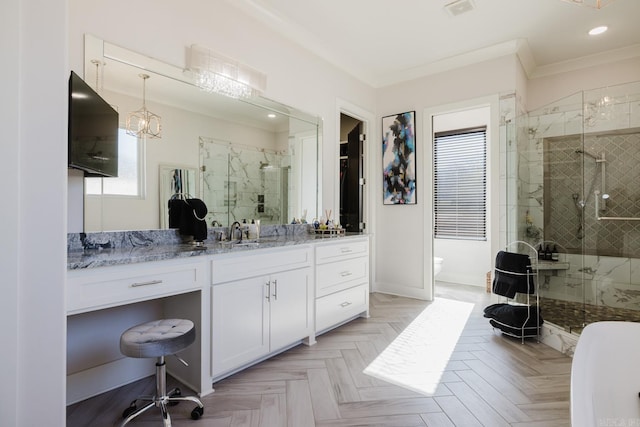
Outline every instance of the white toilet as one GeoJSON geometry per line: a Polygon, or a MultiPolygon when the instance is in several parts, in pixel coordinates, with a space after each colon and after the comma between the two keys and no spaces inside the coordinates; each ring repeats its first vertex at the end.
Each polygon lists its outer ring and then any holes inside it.
{"type": "Polygon", "coordinates": [[[443,262],[443,258],[439,257],[434,257],[433,260],[434,273],[434,277],[438,275],[442,269],[443,262]]]}

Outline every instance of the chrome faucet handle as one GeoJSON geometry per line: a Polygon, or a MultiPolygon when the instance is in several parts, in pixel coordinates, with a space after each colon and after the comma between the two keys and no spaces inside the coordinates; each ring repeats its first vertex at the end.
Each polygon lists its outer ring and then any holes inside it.
{"type": "Polygon", "coordinates": [[[229,234],[229,240],[233,240],[235,239],[234,234],[235,234],[235,230],[240,230],[240,240],[242,240],[242,226],[238,221],[234,221],[231,225],[230,227],[229,234]]]}

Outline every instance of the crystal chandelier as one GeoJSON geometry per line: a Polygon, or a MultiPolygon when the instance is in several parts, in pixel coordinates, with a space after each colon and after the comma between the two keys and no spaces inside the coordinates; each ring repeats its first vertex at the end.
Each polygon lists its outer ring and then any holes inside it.
{"type": "Polygon", "coordinates": [[[190,50],[189,69],[194,73],[195,83],[199,88],[208,92],[218,93],[233,98],[249,98],[257,96],[266,89],[266,75],[252,68],[211,50],[211,49],[197,45],[192,45],[190,50]]]}
{"type": "Polygon", "coordinates": [[[146,80],[150,78],[150,76],[146,74],[139,74],[143,81],[142,107],[138,110],[128,113],[126,120],[126,134],[140,138],[161,138],[161,117],[149,111],[146,107],[146,80]]]}
{"type": "Polygon", "coordinates": [[[613,2],[615,0],[564,0],[564,1],[575,4],[594,8],[599,9],[613,2]]]}

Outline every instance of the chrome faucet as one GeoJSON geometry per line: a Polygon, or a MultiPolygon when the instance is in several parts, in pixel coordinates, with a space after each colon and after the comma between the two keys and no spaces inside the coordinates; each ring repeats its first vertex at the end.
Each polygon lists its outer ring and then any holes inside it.
{"type": "Polygon", "coordinates": [[[229,230],[229,241],[234,240],[234,231],[236,230],[240,230],[240,237],[239,239],[241,242],[242,238],[242,225],[237,221],[236,221],[232,223],[229,230]]]}

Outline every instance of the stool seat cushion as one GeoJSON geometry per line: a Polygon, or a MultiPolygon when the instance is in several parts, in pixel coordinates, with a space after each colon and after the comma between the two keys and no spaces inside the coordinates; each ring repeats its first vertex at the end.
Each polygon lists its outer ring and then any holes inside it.
{"type": "Polygon", "coordinates": [[[122,354],[134,358],[144,358],[159,357],[177,353],[186,348],[194,342],[196,337],[195,327],[192,321],[183,319],[164,319],[147,322],[130,328],[121,335],[120,342],[120,349],[122,354]]]}

